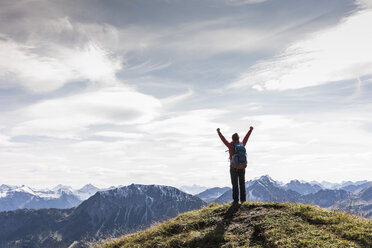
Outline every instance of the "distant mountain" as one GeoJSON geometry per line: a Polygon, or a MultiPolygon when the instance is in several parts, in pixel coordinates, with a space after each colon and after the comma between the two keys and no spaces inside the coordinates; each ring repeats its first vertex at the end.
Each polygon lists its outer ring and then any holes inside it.
{"type": "Polygon", "coordinates": [[[84,200],[96,193],[99,189],[90,184],[86,185],[80,189],[76,190],[73,189],[69,186],[59,185],[50,190],[49,189],[43,190],[36,190],[26,186],[9,186],[4,184],[0,186],[0,211],[8,211],[27,208],[30,209],[53,208],[58,208],[63,209],[70,208],[74,207],[78,205],[84,200]]]}
{"type": "MultiPolygon", "coordinates": [[[[342,189],[321,189],[321,186],[313,182],[312,184],[295,180],[285,185],[281,185],[268,176],[262,176],[262,177],[252,180],[246,182],[246,192],[248,201],[279,202],[293,202],[313,204],[328,209],[338,209],[352,213],[355,213],[370,218],[372,217],[372,202],[370,198],[372,195],[372,186],[364,188],[372,182],[360,181],[353,185],[348,182],[343,182],[337,186],[341,186],[356,190],[363,188],[357,195],[342,189]],[[314,193],[307,193],[312,191],[314,193]]],[[[218,203],[226,203],[232,201],[232,191],[231,189],[227,191],[214,201],[218,203]]]]}
{"type": "MultiPolygon", "coordinates": [[[[294,191],[285,189],[279,184],[267,175],[261,177],[258,179],[250,181],[246,183],[246,188],[247,200],[250,201],[278,202],[298,202],[301,196],[300,194],[294,191]]],[[[226,203],[232,201],[232,190],[225,191],[225,193],[215,200],[215,202],[220,203],[226,203]]]]}
{"type": "Polygon", "coordinates": [[[100,238],[108,236],[112,237],[144,228],[149,226],[155,222],[162,221],[175,216],[179,213],[200,208],[206,204],[199,198],[185,193],[173,187],[153,185],[144,185],[132,184],[132,185],[112,190],[98,192],[75,208],[63,210],[57,209],[25,210],[21,210],[0,213],[0,247],[26,247],[30,248],[37,247],[67,247],[75,241],[85,239],[100,238]]]}
{"type": "Polygon", "coordinates": [[[347,199],[337,202],[335,205],[336,208],[356,215],[360,215],[367,218],[372,218],[372,186],[371,186],[364,189],[356,195],[354,195],[351,197],[347,199]]]}
{"type": "MultiPolygon", "coordinates": [[[[75,190],[75,194],[78,195],[81,200],[85,200],[89,198],[89,197],[93,195],[97,192],[101,190],[101,189],[98,188],[91,184],[88,184],[84,186],[76,191],[75,190]]],[[[115,187],[111,188],[109,189],[114,189],[115,187]]]]}
{"type": "Polygon", "coordinates": [[[352,193],[356,194],[369,187],[372,186],[372,182],[368,181],[366,181],[360,184],[354,184],[342,187],[341,189],[345,190],[352,193]]]}
{"type": "Polygon", "coordinates": [[[349,183],[348,182],[336,183],[324,181],[323,181],[319,183],[324,189],[337,189],[341,187],[349,185],[349,183]]]}
{"type": "Polygon", "coordinates": [[[303,196],[302,201],[304,203],[308,203],[317,205],[321,207],[326,208],[333,206],[336,202],[349,198],[352,194],[344,190],[331,190],[327,189],[325,190],[321,190],[315,193],[310,194],[303,196]]]}
{"type": "Polygon", "coordinates": [[[358,196],[361,200],[369,202],[372,201],[372,186],[370,187],[369,187],[365,189],[361,192],[360,193],[358,196]]]}
{"type": "Polygon", "coordinates": [[[70,186],[60,184],[58,185],[51,190],[49,191],[60,193],[64,192],[68,194],[74,193],[72,192],[74,191],[72,187],[70,186]]]}
{"type": "Polygon", "coordinates": [[[180,190],[190,194],[195,195],[200,193],[206,190],[207,188],[207,187],[194,184],[193,185],[189,186],[191,185],[184,185],[178,188],[180,189],[180,190]]]}
{"type": "MultiPolygon", "coordinates": [[[[66,193],[67,194],[72,194],[76,196],[82,201],[87,199],[91,196],[95,194],[97,192],[105,189],[102,189],[98,188],[91,184],[87,184],[81,188],[76,190],[71,187],[72,186],[63,185],[59,184],[51,190],[50,191],[50,192],[54,192],[58,194],[66,193]]],[[[115,188],[117,187],[113,187],[111,188],[115,188]]]]}
{"type": "Polygon", "coordinates": [[[210,188],[194,196],[200,197],[199,198],[208,203],[213,201],[219,197],[227,191],[231,189],[230,187],[222,187],[224,188],[218,187],[213,187],[215,188],[210,188]]]}
{"type": "Polygon", "coordinates": [[[344,181],[340,183],[335,183],[331,182],[323,181],[321,183],[317,183],[320,184],[325,189],[341,189],[350,186],[357,186],[368,182],[370,181],[364,180],[362,181],[358,181],[354,182],[350,181],[344,181]]]}
{"type": "Polygon", "coordinates": [[[289,189],[301,194],[302,195],[310,194],[311,193],[315,193],[322,189],[322,187],[317,184],[312,184],[304,182],[300,182],[299,180],[291,180],[290,182],[284,185],[284,186],[285,189],[289,189]]]}
{"type": "Polygon", "coordinates": [[[263,176],[258,180],[251,185],[246,189],[247,193],[247,200],[256,200],[267,202],[273,201],[276,202],[297,202],[301,195],[296,192],[291,190],[286,190],[268,176],[263,176]]]}
{"type": "MultiPolygon", "coordinates": [[[[13,189],[15,186],[11,186],[3,184],[1,185],[0,186],[0,193],[4,191],[5,192],[13,189]]],[[[0,196],[1,198],[1,194],[0,196]]]]}
{"type": "Polygon", "coordinates": [[[247,200],[252,201],[277,202],[297,202],[300,196],[297,192],[290,190],[286,190],[282,187],[276,182],[268,176],[263,176],[257,180],[250,185],[246,190],[247,194],[247,200]]]}

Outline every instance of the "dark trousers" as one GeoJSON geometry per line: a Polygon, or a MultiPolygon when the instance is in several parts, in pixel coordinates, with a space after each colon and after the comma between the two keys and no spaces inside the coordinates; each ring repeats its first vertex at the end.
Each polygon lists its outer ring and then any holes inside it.
{"type": "Polygon", "coordinates": [[[230,173],[231,177],[232,189],[233,194],[232,195],[234,202],[238,202],[239,200],[239,187],[240,189],[240,201],[242,202],[246,201],[246,197],[245,178],[245,169],[236,169],[232,167],[230,167],[230,173]]]}

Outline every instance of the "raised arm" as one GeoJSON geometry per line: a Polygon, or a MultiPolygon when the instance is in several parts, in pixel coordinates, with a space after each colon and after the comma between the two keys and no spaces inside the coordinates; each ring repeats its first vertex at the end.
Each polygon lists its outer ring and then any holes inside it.
{"type": "Polygon", "coordinates": [[[222,134],[223,133],[221,133],[219,128],[217,128],[217,132],[222,142],[228,147],[229,147],[229,143],[226,139],[222,134]]]}
{"type": "Polygon", "coordinates": [[[251,125],[250,129],[245,136],[242,143],[243,143],[244,147],[245,146],[253,130],[253,128],[251,125]]]}

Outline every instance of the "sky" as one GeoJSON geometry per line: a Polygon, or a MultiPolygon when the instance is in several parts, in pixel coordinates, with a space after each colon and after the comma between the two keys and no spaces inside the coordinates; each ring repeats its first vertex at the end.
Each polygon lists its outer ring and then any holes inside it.
{"type": "Polygon", "coordinates": [[[237,131],[242,138],[252,125],[254,129],[246,147],[248,156],[246,180],[268,174],[276,180],[287,182],[293,179],[338,182],[342,181],[372,180],[372,31],[372,0],[189,0],[135,0],[63,0],[0,0],[0,184],[25,185],[36,187],[49,187],[62,184],[78,187],[91,183],[99,187],[137,183],[179,186],[196,184],[208,187],[230,185],[228,153],[216,133],[218,127],[228,140],[237,131]]]}

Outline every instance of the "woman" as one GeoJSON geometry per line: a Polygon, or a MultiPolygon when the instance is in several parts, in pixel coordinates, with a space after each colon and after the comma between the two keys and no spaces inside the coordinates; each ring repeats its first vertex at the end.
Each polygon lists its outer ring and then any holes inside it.
{"type": "Polygon", "coordinates": [[[241,145],[245,147],[246,144],[253,130],[253,128],[251,125],[250,129],[245,136],[241,144],[239,140],[239,136],[236,132],[232,136],[232,141],[229,143],[220,131],[220,128],[217,128],[218,135],[224,144],[228,147],[229,151],[230,167],[230,171],[232,187],[233,195],[232,193],[233,200],[235,204],[239,202],[239,187],[240,189],[240,199],[241,203],[246,202],[245,176],[245,172],[246,162],[241,164],[234,162],[233,156],[236,155],[236,147],[241,145]]]}

